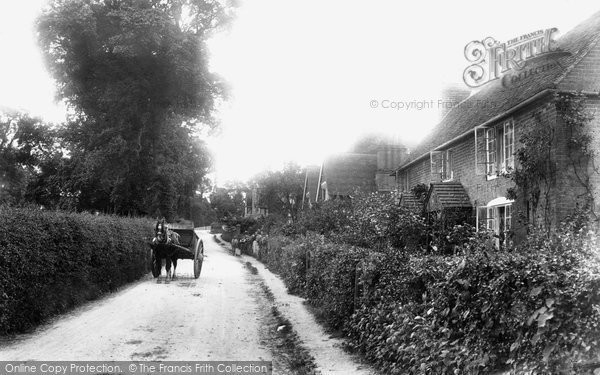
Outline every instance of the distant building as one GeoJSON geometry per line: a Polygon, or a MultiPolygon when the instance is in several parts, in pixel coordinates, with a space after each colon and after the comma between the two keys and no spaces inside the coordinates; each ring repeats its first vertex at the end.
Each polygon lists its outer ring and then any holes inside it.
{"type": "Polygon", "coordinates": [[[396,190],[396,184],[393,173],[397,165],[403,161],[408,156],[408,150],[404,147],[386,144],[377,146],[373,153],[340,153],[327,158],[320,167],[315,166],[307,167],[302,206],[303,208],[312,207],[313,203],[338,198],[346,198],[356,191],[367,192],[391,192],[396,190]]]}

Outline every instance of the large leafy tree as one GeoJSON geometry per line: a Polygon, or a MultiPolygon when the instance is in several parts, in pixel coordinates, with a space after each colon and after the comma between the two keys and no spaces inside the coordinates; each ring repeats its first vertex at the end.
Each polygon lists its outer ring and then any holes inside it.
{"type": "Polygon", "coordinates": [[[215,189],[210,196],[210,204],[218,220],[222,220],[228,218],[241,218],[244,214],[244,188],[233,186],[228,186],[215,189]]]}
{"type": "Polygon", "coordinates": [[[230,8],[215,0],[52,0],[38,21],[39,40],[49,69],[58,84],[58,95],[70,104],[73,114],[64,130],[65,140],[71,156],[70,176],[68,190],[76,198],[79,209],[94,209],[122,214],[150,214],[170,217],[189,214],[195,192],[202,183],[210,165],[210,159],[203,143],[195,135],[202,128],[212,128],[216,126],[212,114],[216,103],[224,96],[224,85],[208,68],[206,47],[204,42],[211,32],[226,22],[230,8]]]}
{"type": "Polygon", "coordinates": [[[46,201],[35,199],[43,195],[48,198],[52,193],[55,199],[59,198],[61,193],[49,186],[52,184],[58,187],[55,180],[49,181],[44,193],[37,189],[40,180],[50,164],[62,157],[57,141],[57,135],[55,130],[38,118],[32,117],[27,114],[5,109],[0,115],[0,203],[20,204],[33,201],[44,204],[46,201]]]}
{"type": "Polygon", "coordinates": [[[258,189],[259,201],[259,205],[268,209],[269,214],[279,215],[292,220],[296,219],[302,198],[305,176],[300,166],[294,163],[287,163],[282,170],[264,172],[256,176],[251,183],[252,186],[258,189]]]}

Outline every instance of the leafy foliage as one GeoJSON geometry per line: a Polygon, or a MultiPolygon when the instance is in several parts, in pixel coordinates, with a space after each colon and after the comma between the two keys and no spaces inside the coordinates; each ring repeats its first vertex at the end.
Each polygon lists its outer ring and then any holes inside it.
{"type": "MultiPolygon", "coordinates": [[[[509,175],[515,183],[515,188],[511,188],[507,193],[507,198],[514,200],[520,198],[527,200],[530,205],[530,218],[535,221],[538,217],[538,209],[540,205],[543,210],[542,215],[546,229],[550,227],[550,217],[551,203],[549,196],[558,166],[554,151],[557,129],[553,122],[548,123],[542,119],[543,114],[551,110],[550,104],[540,112],[534,113],[534,126],[523,127],[523,132],[519,140],[521,145],[514,153],[519,166],[509,175]]],[[[531,225],[540,225],[541,223],[532,222],[531,225]]]]}
{"type": "Polygon", "coordinates": [[[590,110],[586,108],[586,96],[580,93],[578,94],[557,94],[556,105],[558,114],[565,124],[568,138],[567,141],[569,164],[573,171],[575,178],[584,189],[584,192],[577,203],[579,207],[586,209],[593,218],[598,220],[598,216],[595,212],[595,203],[598,198],[594,190],[592,183],[592,175],[596,175],[600,174],[600,169],[595,163],[598,152],[592,144],[592,137],[590,131],[590,124],[595,116],[590,110]]]}
{"type": "MultiPolygon", "coordinates": [[[[340,241],[339,233],[353,232],[345,225],[323,234],[295,231],[292,236],[272,235],[263,258],[269,268],[280,274],[291,292],[305,296],[332,329],[342,328],[350,340],[350,346],[363,354],[386,374],[486,374],[501,370],[526,374],[553,373],[586,374],[586,362],[596,358],[600,350],[600,262],[598,233],[589,227],[585,216],[571,218],[550,234],[532,229],[528,239],[508,252],[495,250],[490,232],[475,233],[469,225],[454,226],[447,234],[447,240],[457,250],[451,254],[422,252],[418,242],[404,241],[401,246],[380,246],[395,242],[390,238],[383,242],[377,239],[393,235],[394,231],[376,231],[390,209],[374,198],[362,202],[352,201],[349,217],[359,226],[369,225],[370,229],[359,232],[372,240],[364,242],[370,249],[352,246],[348,241],[340,241]]],[[[397,227],[411,228],[415,223],[410,216],[398,216],[397,227]]],[[[421,227],[420,237],[427,232],[421,227]]]]}
{"type": "Polygon", "coordinates": [[[302,169],[296,163],[289,163],[284,166],[283,170],[273,171],[269,171],[254,177],[251,185],[258,189],[259,199],[258,205],[268,209],[269,214],[281,216],[292,221],[296,220],[299,209],[300,209],[305,177],[302,169]]]}
{"type": "Polygon", "coordinates": [[[153,223],[143,219],[121,218],[113,216],[82,214],[0,206],[0,312],[0,333],[23,331],[56,314],[61,313],[82,302],[100,296],[140,277],[149,271],[149,249],[148,244],[152,237],[153,223]]]}
{"type": "Polygon", "coordinates": [[[225,94],[223,83],[208,70],[205,40],[211,30],[223,24],[228,18],[228,8],[213,0],[167,0],[73,1],[53,0],[38,21],[40,43],[50,71],[58,84],[58,95],[69,103],[74,113],[62,132],[71,157],[67,167],[69,177],[63,193],[75,198],[77,208],[122,214],[145,214],[166,216],[189,215],[192,198],[206,175],[210,161],[205,145],[196,135],[200,127],[216,127],[212,114],[216,101],[225,94]]]}
{"type": "Polygon", "coordinates": [[[582,189],[583,193],[578,196],[573,208],[586,211],[597,220],[594,210],[596,197],[591,182],[592,174],[600,174],[600,170],[595,166],[594,161],[597,152],[592,145],[589,125],[594,118],[594,114],[586,108],[586,95],[579,93],[556,93],[553,101],[537,112],[533,114],[534,121],[532,126],[525,127],[519,140],[521,145],[516,151],[517,168],[506,175],[516,183],[507,193],[507,199],[525,199],[529,204],[529,225],[545,227],[548,231],[556,223],[552,222],[552,202],[550,195],[556,183],[558,169],[569,176],[569,182],[574,191],[582,189]],[[560,142],[566,134],[567,162],[559,166],[557,156],[561,147],[560,142]],[[557,121],[545,121],[543,116],[554,116],[557,121]],[[558,128],[558,125],[563,126],[565,130],[558,128]],[[540,207],[543,211],[539,212],[540,207]]]}
{"type": "Polygon", "coordinates": [[[240,189],[234,188],[218,188],[210,194],[210,207],[214,210],[217,219],[223,221],[227,219],[231,219],[244,216],[244,198],[240,189]]]}
{"type": "Polygon", "coordinates": [[[600,282],[597,271],[600,264],[597,254],[598,239],[594,232],[566,230],[554,235],[549,242],[545,234],[532,237],[528,243],[511,253],[486,251],[483,243],[478,245],[480,250],[461,257],[421,257],[401,262],[386,259],[379,264],[382,274],[395,274],[393,289],[382,284],[373,298],[350,321],[347,328],[356,348],[364,352],[389,373],[488,373],[495,369],[507,367],[517,372],[527,369],[536,373],[581,373],[578,365],[580,361],[591,358],[599,349],[597,340],[600,321],[598,290],[600,282]],[[398,291],[414,290],[416,285],[422,285],[412,294],[413,298],[397,298],[398,291]],[[392,263],[394,268],[385,266],[392,263]]]}
{"type": "Polygon", "coordinates": [[[322,234],[336,242],[362,247],[382,250],[391,247],[401,248],[408,247],[415,250],[419,249],[424,237],[425,221],[420,215],[396,204],[397,197],[393,194],[363,193],[358,193],[351,199],[340,199],[325,201],[315,208],[303,211],[295,224],[286,226],[283,232],[289,235],[306,234],[308,230],[322,234]]]}
{"type": "Polygon", "coordinates": [[[0,115],[0,203],[22,204],[26,202],[34,202],[47,206],[55,206],[60,198],[59,190],[60,182],[60,176],[52,172],[61,161],[62,155],[57,145],[58,141],[57,132],[37,118],[33,118],[26,114],[8,111],[0,115]]]}

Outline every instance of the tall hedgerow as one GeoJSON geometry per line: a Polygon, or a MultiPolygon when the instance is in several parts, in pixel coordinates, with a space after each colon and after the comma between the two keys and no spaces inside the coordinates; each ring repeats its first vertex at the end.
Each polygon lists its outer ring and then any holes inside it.
{"type": "Polygon", "coordinates": [[[14,208],[0,205],[0,333],[25,330],[84,301],[98,297],[138,278],[148,272],[150,252],[148,244],[152,235],[152,223],[144,219],[74,213],[58,211],[45,211],[33,208],[14,208]]]}

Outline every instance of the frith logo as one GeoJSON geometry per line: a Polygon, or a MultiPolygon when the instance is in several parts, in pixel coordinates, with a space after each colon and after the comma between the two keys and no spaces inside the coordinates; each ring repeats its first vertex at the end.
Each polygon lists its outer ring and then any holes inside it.
{"type": "Polygon", "coordinates": [[[464,54],[467,60],[473,64],[466,68],[463,74],[464,82],[470,87],[475,88],[497,79],[510,70],[515,70],[519,71],[525,68],[527,60],[556,50],[556,43],[553,39],[553,34],[558,31],[557,27],[552,29],[540,30],[512,39],[502,44],[491,37],[486,38],[481,41],[472,41],[465,47],[464,54]]]}

